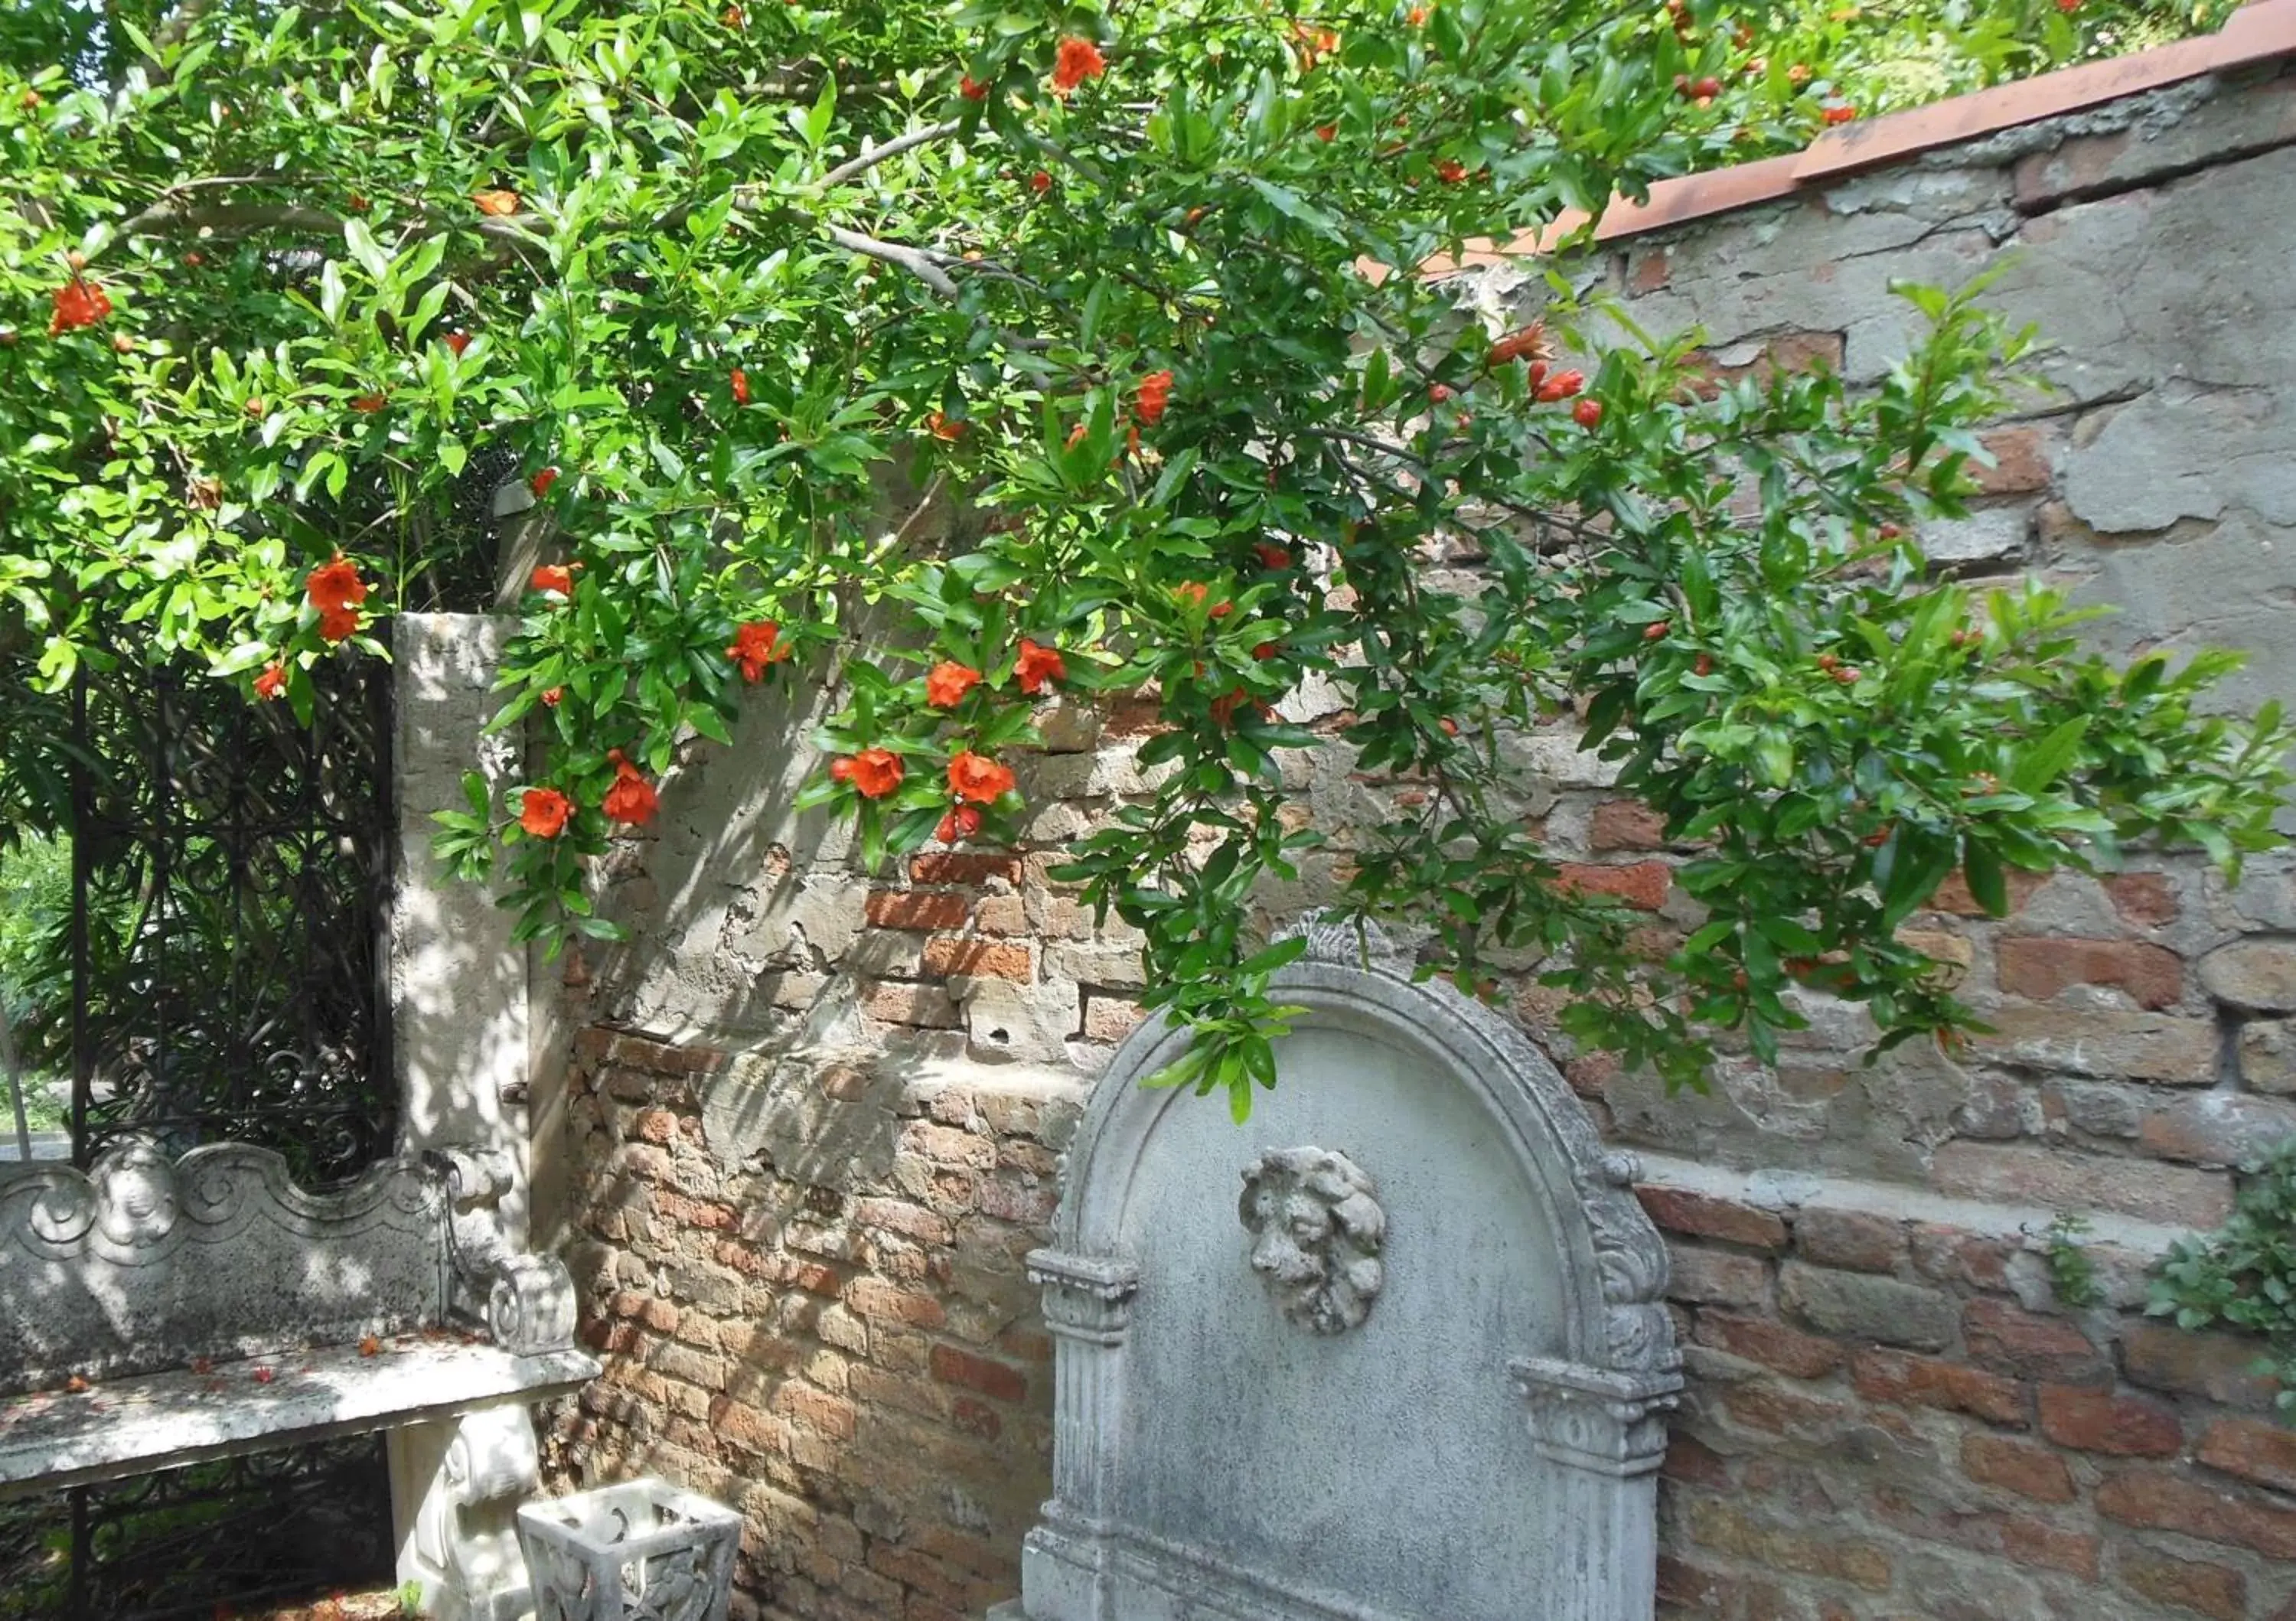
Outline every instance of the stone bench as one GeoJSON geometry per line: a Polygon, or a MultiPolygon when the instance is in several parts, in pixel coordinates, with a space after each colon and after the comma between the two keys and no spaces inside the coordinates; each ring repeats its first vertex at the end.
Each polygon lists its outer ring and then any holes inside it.
{"type": "Polygon", "coordinates": [[[450,1150],[380,1162],[347,1187],[318,1195],[297,1189],[276,1152],[236,1143],[201,1147],[174,1161],[151,1142],[131,1138],[105,1151],[89,1172],[45,1164],[0,1174],[0,1499],[97,1482],[339,1435],[431,1425],[440,1492],[422,1506],[434,1523],[417,1530],[441,1576],[431,1614],[516,1615],[525,1597],[507,1517],[538,1477],[529,1405],[579,1388],[599,1368],[574,1342],[574,1292],[562,1264],[513,1250],[502,1240],[493,1208],[513,1173],[499,1155],[450,1150]]]}

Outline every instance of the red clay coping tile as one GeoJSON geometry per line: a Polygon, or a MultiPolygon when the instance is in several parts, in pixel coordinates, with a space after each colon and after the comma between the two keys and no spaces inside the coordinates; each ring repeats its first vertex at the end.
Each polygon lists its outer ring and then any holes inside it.
{"type": "MultiPolygon", "coordinates": [[[[1804,151],[1657,183],[1643,204],[1620,199],[1607,209],[1594,233],[1597,241],[1611,242],[1792,195],[1816,183],[2206,75],[2296,54],[2296,0],[2250,0],[2214,35],[2176,42],[2126,57],[2082,65],[1826,131],[1804,151]]],[[[1585,225],[1587,215],[1574,209],[1538,232],[1525,233],[1503,247],[1487,241],[1471,243],[1456,261],[1439,259],[1424,267],[1435,276],[1538,254],[1585,225]]]]}

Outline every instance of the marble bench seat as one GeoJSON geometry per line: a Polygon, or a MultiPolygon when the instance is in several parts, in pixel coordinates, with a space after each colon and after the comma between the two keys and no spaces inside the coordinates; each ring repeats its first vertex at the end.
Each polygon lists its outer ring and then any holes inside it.
{"type": "Polygon", "coordinates": [[[584,1352],[567,1348],[523,1355],[490,1344],[412,1335],[381,1341],[374,1355],[364,1355],[357,1346],[291,1352],[213,1364],[204,1373],[185,1369],[107,1379],[81,1392],[48,1391],[0,1402],[0,1500],[106,1481],[247,1452],[458,1417],[512,1402],[521,1405],[569,1394],[596,1375],[599,1364],[584,1352]]]}
{"type": "Polygon", "coordinates": [[[403,1579],[419,1579],[428,1613],[447,1621],[512,1621],[528,1602],[513,1530],[514,1507],[539,1484],[531,1404],[576,1390],[599,1371],[575,1342],[573,1287],[562,1263],[512,1247],[496,1212],[516,1169],[504,1151],[448,1147],[381,1161],[345,1186],[314,1192],[295,1185],[280,1154],[243,1143],[202,1146],[176,1160],[151,1140],[129,1137],[107,1149],[86,1172],[54,1163],[0,1168],[0,1500],[110,1480],[339,1435],[388,1431],[403,1579]]]}

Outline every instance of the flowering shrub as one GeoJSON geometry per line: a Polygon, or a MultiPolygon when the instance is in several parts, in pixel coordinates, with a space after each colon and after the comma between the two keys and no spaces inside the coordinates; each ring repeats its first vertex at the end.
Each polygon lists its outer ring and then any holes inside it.
{"type": "MultiPolygon", "coordinates": [[[[1162,724],[1139,754],[1157,787],[1078,841],[1060,875],[1145,934],[1150,1003],[1200,1036],[1176,1077],[1248,1103],[1286,1016],[1267,987],[1294,949],[1255,936],[1250,895],[1334,832],[1288,815],[1283,756],[1328,741],[1284,716],[1303,683],[1335,685],[1361,768],[1417,776],[1428,790],[1354,851],[1347,904],[1417,925],[1426,966],[1477,990],[1526,959],[1572,997],[1568,1031],[1694,1081],[1718,1029],[1770,1052],[1797,982],[1865,1001],[1891,1042],[1966,1022],[1900,924],[1956,867],[1997,908],[2007,869],[2111,863],[2129,839],[2199,842],[2226,864],[2267,839],[2284,730],[2197,710],[2224,658],[2112,668],[2081,654],[2056,596],[1931,581],[1906,534],[1920,516],[1958,510],[1976,438],[2024,343],[1962,295],[1908,291],[1929,336],[1876,390],[1823,373],[1693,387],[1689,339],[1596,349],[1560,292],[1544,324],[1489,332],[1413,267],[1702,163],[1801,139],[1882,94],[1854,78],[1894,23],[1676,0],[1664,9],[1357,0],[1300,15],[1233,0],[1096,10],[1023,0],[951,9],[476,0],[300,11],[243,0],[155,10],[128,3],[0,16],[0,656],[10,659],[0,794],[29,821],[53,815],[53,695],[123,629],[308,715],[310,668],[461,564],[481,514],[531,499],[545,559],[487,560],[522,585],[497,722],[538,733],[537,779],[442,815],[442,850],[474,879],[493,871],[528,937],[617,932],[589,909],[588,862],[657,812],[682,750],[722,741],[747,690],[798,671],[837,694],[808,801],[853,815],[872,864],[931,843],[1011,839],[1022,809],[1014,767],[1043,703],[1145,694],[1162,724]],[[1710,921],[1677,944],[1562,880],[1522,820],[1526,729],[1569,716],[1700,857],[1679,875],[1710,921]],[[849,628],[864,599],[903,610],[908,632],[867,646],[849,628]]],[[[2142,8],[1995,3],[1956,12],[1975,73],[2109,48],[2142,8]]]]}

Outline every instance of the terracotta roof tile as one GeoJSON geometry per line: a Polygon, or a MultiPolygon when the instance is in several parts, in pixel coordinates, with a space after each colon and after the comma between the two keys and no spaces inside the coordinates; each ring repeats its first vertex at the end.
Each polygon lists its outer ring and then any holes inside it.
{"type": "MultiPolygon", "coordinates": [[[[2079,66],[1826,131],[1804,151],[1658,183],[1642,204],[1619,200],[1606,211],[1595,232],[1598,241],[1616,240],[1796,194],[1840,176],[2190,79],[2296,54],[2296,0],[2253,0],[2234,13],[2218,34],[2172,43],[2129,56],[2079,66]]],[[[1574,211],[1540,232],[1523,233],[1503,247],[1487,241],[1471,243],[1457,263],[1439,260],[1426,268],[1436,275],[1541,252],[1584,224],[1586,216],[1574,211]]]]}

